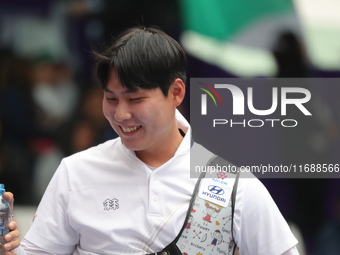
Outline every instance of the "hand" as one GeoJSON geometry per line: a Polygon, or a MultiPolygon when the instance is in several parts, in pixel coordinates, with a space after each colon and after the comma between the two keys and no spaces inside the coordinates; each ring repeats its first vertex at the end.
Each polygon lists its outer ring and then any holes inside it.
{"type": "MultiPolygon", "coordinates": [[[[7,242],[4,246],[5,250],[7,250],[9,251],[19,247],[20,243],[20,240],[18,239],[20,235],[20,233],[18,229],[17,230],[17,226],[16,222],[12,221],[11,221],[8,226],[8,227],[10,231],[5,237],[5,239],[8,243],[7,242]]],[[[3,196],[9,203],[13,211],[14,198],[13,194],[9,192],[5,192],[3,196]]],[[[6,255],[14,255],[17,253],[11,252],[6,252],[6,255]]]]}

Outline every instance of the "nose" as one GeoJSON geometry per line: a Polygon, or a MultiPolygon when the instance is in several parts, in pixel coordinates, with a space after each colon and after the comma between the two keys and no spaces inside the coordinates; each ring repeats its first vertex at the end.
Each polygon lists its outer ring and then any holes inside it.
{"type": "Polygon", "coordinates": [[[114,116],[116,120],[121,122],[126,120],[131,119],[132,115],[128,106],[122,102],[119,102],[117,105],[116,110],[114,116]]]}

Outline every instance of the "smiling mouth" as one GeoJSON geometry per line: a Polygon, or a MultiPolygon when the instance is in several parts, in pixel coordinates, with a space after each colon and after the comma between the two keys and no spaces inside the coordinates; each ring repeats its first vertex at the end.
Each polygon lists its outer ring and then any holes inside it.
{"type": "Polygon", "coordinates": [[[123,131],[123,132],[128,133],[134,132],[135,131],[140,128],[141,128],[141,124],[140,126],[128,127],[124,127],[120,126],[123,131]]]}

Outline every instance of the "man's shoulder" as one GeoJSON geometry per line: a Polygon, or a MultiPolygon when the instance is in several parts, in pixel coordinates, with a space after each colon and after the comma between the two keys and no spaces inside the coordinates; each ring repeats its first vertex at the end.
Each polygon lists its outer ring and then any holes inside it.
{"type": "Polygon", "coordinates": [[[122,144],[120,139],[113,139],[83,151],[74,154],[70,156],[63,159],[60,166],[58,170],[62,172],[67,173],[68,177],[75,182],[79,182],[76,180],[87,180],[95,177],[100,175],[105,176],[108,174],[116,174],[119,169],[126,167],[126,163],[129,159],[128,155],[125,151],[122,144]]]}
{"type": "Polygon", "coordinates": [[[63,159],[64,161],[85,160],[97,158],[102,158],[109,157],[112,153],[116,154],[120,152],[121,150],[122,144],[120,138],[116,138],[111,140],[105,141],[106,142],[94,146],[82,151],[73,154],[63,159]]]}

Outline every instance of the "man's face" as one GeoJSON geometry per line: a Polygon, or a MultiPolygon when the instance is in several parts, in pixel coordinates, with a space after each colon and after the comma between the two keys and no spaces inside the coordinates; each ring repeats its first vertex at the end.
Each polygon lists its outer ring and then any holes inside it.
{"type": "Polygon", "coordinates": [[[103,107],[104,114],[112,127],[121,138],[125,146],[129,149],[137,152],[146,151],[149,153],[155,153],[160,152],[166,148],[172,140],[176,138],[179,134],[175,118],[175,110],[178,103],[176,99],[174,100],[172,85],[166,98],[160,88],[148,89],[139,89],[135,91],[131,91],[122,86],[114,70],[112,70],[106,87],[104,90],[103,107]]]}

